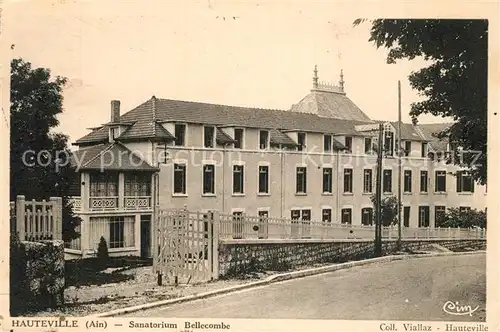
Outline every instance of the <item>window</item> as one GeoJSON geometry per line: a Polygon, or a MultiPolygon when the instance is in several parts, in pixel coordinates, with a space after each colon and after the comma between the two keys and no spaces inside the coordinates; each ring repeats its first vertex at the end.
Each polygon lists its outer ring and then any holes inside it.
{"type": "Polygon", "coordinates": [[[410,225],[410,210],[411,212],[410,206],[405,206],[403,209],[404,227],[409,227],[410,225]]]}
{"type": "Polygon", "coordinates": [[[322,222],[326,222],[330,223],[332,220],[332,210],[330,209],[322,209],[322,222]]]}
{"type": "Polygon", "coordinates": [[[404,192],[407,193],[411,193],[412,189],[412,171],[410,170],[405,170],[404,173],[404,192]]]}
{"type": "Polygon", "coordinates": [[[350,208],[345,208],[341,210],[341,223],[344,224],[352,224],[352,209],[350,208]]]}
{"type": "Polygon", "coordinates": [[[365,153],[366,154],[371,154],[373,149],[372,138],[370,137],[364,139],[365,153]]]}
{"type": "Polygon", "coordinates": [[[392,193],[392,170],[384,170],[383,173],[383,192],[386,193],[392,193]]]}
{"type": "Polygon", "coordinates": [[[175,124],[175,143],[174,141],[175,146],[183,146],[185,145],[185,141],[186,125],[184,124],[175,124]]]}
{"type": "Polygon", "coordinates": [[[120,248],[124,247],[124,224],[123,217],[114,217],[110,219],[109,228],[109,235],[110,233],[109,246],[111,248],[120,248]]]}
{"type": "Polygon", "coordinates": [[[186,194],[186,165],[182,164],[174,164],[174,194],[186,194]]]}
{"type": "Polygon", "coordinates": [[[444,206],[435,206],[435,227],[442,227],[445,220],[446,211],[446,207],[444,206]]]}
{"type": "Polygon", "coordinates": [[[120,134],[120,129],[119,127],[115,127],[111,129],[112,133],[112,137],[113,139],[117,138],[120,134]]]}
{"type": "Polygon", "coordinates": [[[427,144],[426,142],[422,142],[421,147],[421,157],[424,158],[427,156],[427,144]]]}
{"type": "Polygon", "coordinates": [[[301,215],[301,210],[291,210],[291,219],[294,220],[299,220],[301,215]]]}
{"type": "Polygon", "coordinates": [[[215,194],[215,165],[211,164],[207,165],[203,165],[203,194],[215,194]]]}
{"type": "Polygon", "coordinates": [[[348,153],[352,153],[352,137],[348,136],[345,137],[345,142],[346,150],[348,153]]]}
{"type": "Polygon", "coordinates": [[[213,148],[215,145],[215,127],[211,126],[208,126],[204,127],[204,147],[209,148],[213,148]]]}
{"type": "Polygon", "coordinates": [[[124,178],[124,196],[151,196],[151,174],[145,173],[125,173],[124,178]]]}
{"type": "Polygon", "coordinates": [[[108,242],[109,248],[117,248],[134,247],[134,228],[135,218],[127,216],[117,216],[119,217],[101,218],[91,218],[90,221],[91,228],[96,228],[95,231],[102,232],[103,236],[108,242]],[[105,229],[106,223],[108,226],[108,230],[105,229]]]}
{"type": "Polygon", "coordinates": [[[302,151],[304,148],[306,144],[306,133],[300,132],[298,134],[297,132],[298,146],[298,151],[302,151]]]}
{"type": "Polygon", "coordinates": [[[419,227],[429,227],[429,206],[420,206],[419,209],[419,227]]]}
{"type": "Polygon", "coordinates": [[[296,193],[306,193],[307,191],[307,171],[306,167],[297,167],[296,172],[296,193]]]}
{"type": "Polygon", "coordinates": [[[259,193],[263,193],[265,194],[269,193],[269,166],[259,166],[259,193]]]}
{"type": "Polygon", "coordinates": [[[385,154],[389,156],[393,156],[394,146],[394,133],[391,131],[386,131],[384,137],[385,138],[384,143],[384,148],[385,154]]]}
{"type": "Polygon", "coordinates": [[[268,149],[269,145],[269,131],[265,130],[260,130],[259,133],[259,148],[262,150],[268,149]]]}
{"type": "Polygon", "coordinates": [[[242,165],[234,165],[233,168],[233,193],[236,194],[243,194],[244,192],[244,166],[242,165]]]}
{"type": "Polygon", "coordinates": [[[332,136],[330,135],[324,135],[324,152],[330,152],[332,149],[332,136]]]}
{"type": "Polygon", "coordinates": [[[244,130],[241,128],[237,128],[235,129],[234,130],[234,141],[235,139],[234,147],[237,149],[242,149],[243,147],[243,140],[244,130]]]}
{"type": "Polygon", "coordinates": [[[243,213],[239,211],[237,212],[233,212],[232,214],[233,230],[233,239],[242,239],[243,237],[244,222],[243,213]]]}
{"type": "Polygon", "coordinates": [[[409,156],[411,153],[411,141],[405,141],[404,154],[405,156],[409,156]]]}
{"type": "Polygon", "coordinates": [[[446,172],[444,171],[436,171],[435,174],[435,192],[446,192],[446,172]]]}
{"type": "Polygon", "coordinates": [[[372,170],[370,169],[365,169],[364,172],[364,177],[363,192],[366,193],[371,193],[372,191],[372,182],[373,184],[372,177],[372,170]]]}
{"type": "Polygon", "coordinates": [[[323,193],[332,193],[332,168],[323,168],[323,193]]]}
{"type": "Polygon", "coordinates": [[[351,169],[344,169],[344,193],[352,193],[353,191],[353,170],[351,169]]]}
{"type": "Polygon", "coordinates": [[[470,173],[466,171],[457,171],[457,191],[458,193],[463,192],[470,192],[470,193],[474,192],[474,181],[470,173]]]}
{"type": "Polygon", "coordinates": [[[420,174],[420,192],[423,193],[427,193],[428,191],[428,171],[421,171],[420,174]]]}
{"type": "Polygon", "coordinates": [[[118,173],[110,172],[104,173],[91,173],[90,176],[90,193],[89,193],[91,197],[114,196],[118,196],[118,173]]]}
{"type": "Polygon", "coordinates": [[[362,219],[361,221],[362,225],[373,225],[373,208],[362,208],[362,219]]]}

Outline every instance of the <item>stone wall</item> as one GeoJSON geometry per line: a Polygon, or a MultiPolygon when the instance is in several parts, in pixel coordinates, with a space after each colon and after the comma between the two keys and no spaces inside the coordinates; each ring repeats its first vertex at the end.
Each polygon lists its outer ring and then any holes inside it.
{"type": "MultiPolygon", "coordinates": [[[[219,277],[231,277],[259,270],[282,271],[292,268],[320,263],[339,263],[349,261],[365,259],[374,257],[374,241],[368,240],[230,240],[221,242],[219,246],[219,277]]],[[[444,240],[435,239],[431,240],[402,240],[402,251],[422,251],[427,250],[434,244],[438,244],[448,249],[453,250],[470,247],[476,249],[485,249],[486,240],[444,240]]],[[[383,241],[382,251],[385,256],[396,252],[396,240],[383,241]]]]}
{"type": "Polygon", "coordinates": [[[22,241],[19,246],[18,253],[15,264],[16,266],[16,279],[11,281],[11,288],[15,288],[16,294],[11,294],[11,312],[15,307],[15,311],[10,314],[22,313],[26,311],[58,307],[64,304],[64,288],[65,284],[64,269],[64,241],[50,241],[30,242],[22,241]]]}

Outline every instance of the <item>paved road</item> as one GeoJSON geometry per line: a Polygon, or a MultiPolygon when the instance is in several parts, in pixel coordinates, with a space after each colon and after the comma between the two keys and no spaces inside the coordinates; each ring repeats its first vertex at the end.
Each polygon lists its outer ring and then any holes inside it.
{"type": "Polygon", "coordinates": [[[485,321],[486,275],[486,254],[423,258],[368,265],[264,286],[222,296],[129,314],[134,317],[216,318],[328,319],[365,320],[436,320],[459,321],[485,321]],[[471,316],[451,316],[442,310],[445,301],[457,301],[461,304],[480,308],[471,316]]]}

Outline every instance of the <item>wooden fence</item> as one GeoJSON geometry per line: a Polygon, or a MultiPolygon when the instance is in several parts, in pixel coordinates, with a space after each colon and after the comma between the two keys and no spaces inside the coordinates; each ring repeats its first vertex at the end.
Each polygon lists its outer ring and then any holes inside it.
{"type": "Polygon", "coordinates": [[[44,200],[40,201],[33,200],[27,201],[23,195],[17,196],[15,203],[10,201],[10,223],[11,231],[17,231],[20,241],[62,240],[62,198],[58,197],[51,197],[48,201],[44,200]]]}

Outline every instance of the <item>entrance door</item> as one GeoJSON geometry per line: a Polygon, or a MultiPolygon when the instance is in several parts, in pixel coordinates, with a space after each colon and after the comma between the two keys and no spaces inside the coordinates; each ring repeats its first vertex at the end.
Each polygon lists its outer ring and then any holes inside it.
{"type": "Polygon", "coordinates": [[[150,258],[151,256],[151,215],[141,215],[141,232],[140,236],[141,242],[141,253],[140,253],[142,258],[150,258]]]}

